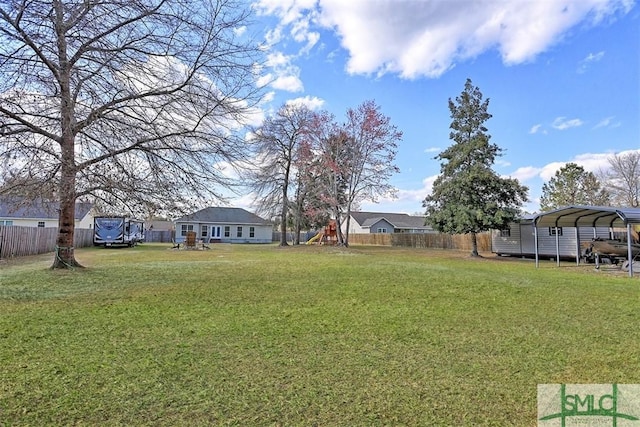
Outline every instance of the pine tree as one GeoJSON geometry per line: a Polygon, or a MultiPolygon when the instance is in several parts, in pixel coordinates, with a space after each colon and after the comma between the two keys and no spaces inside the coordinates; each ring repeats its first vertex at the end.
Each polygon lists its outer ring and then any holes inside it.
{"type": "Polygon", "coordinates": [[[560,168],[550,180],[543,185],[541,199],[540,203],[542,211],[547,211],[570,205],[586,205],[597,206],[608,205],[610,202],[610,195],[601,185],[594,174],[585,170],[582,166],[580,166],[575,163],[567,163],[564,167],[560,168]]]}
{"type": "Polygon", "coordinates": [[[492,117],[488,112],[489,99],[483,100],[483,96],[479,89],[473,86],[471,80],[467,79],[463,93],[453,101],[449,98],[449,107],[452,117],[450,138],[454,143],[436,157],[441,162],[441,172],[434,183],[432,193],[424,199],[423,205],[426,209],[427,221],[433,228],[439,231],[452,234],[470,234],[472,241],[472,256],[478,256],[476,233],[503,228],[519,214],[520,208],[527,199],[528,189],[515,179],[501,177],[491,168],[496,158],[502,155],[502,151],[496,144],[490,143],[490,137],[484,123],[492,117]]]}

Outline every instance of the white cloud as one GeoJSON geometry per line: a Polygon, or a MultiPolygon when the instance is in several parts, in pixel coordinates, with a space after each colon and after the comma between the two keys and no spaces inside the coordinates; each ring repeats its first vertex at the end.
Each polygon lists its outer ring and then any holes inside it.
{"type": "Polygon", "coordinates": [[[438,153],[442,150],[441,149],[440,147],[429,147],[424,150],[424,152],[429,154],[432,153],[438,153]]]}
{"type": "Polygon", "coordinates": [[[265,42],[270,46],[274,45],[278,43],[282,40],[283,36],[282,35],[282,30],[279,26],[275,28],[270,30],[266,33],[265,38],[265,42]]]}
{"type": "Polygon", "coordinates": [[[542,169],[530,166],[525,167],[521,167],[517,169],[513,173],[508,176],[516,179],[522,183],[527,181],[540,175],[541,170],[542,169]]]}
{"type": "Polygon", "coordinates": [[[267,55],[267,59],[265,65],[269,67],[276,68],[281,67],[285,68],[290,66],[291,58],[290,56],[285,55],[281,52],[274,52],[267,55]]]}
{"type": "Polygon", "coordinates": [[[286,101],[286,105],[296,104],[305,106],[313,111],[321,109],[324,104],[324,100],[317,97],[306,96],[302,97],[293,99],[286,101]]]}
{"type": "Polygon", "coordinates": [[[539,175],[545,182],[550,180],[555,174],[559,169],[565,166],[567,162],[553,162],[541,167],[539,175]]]}
{"type": "Polygon", "coordinates": [[[269,91],[271,92],[268,92],[263,96],[262,101],[265,104],[272,102],[275,98],[275,92],[273,91],[269,91]]]}
{"type": "Polygon", "coordinates": [[[584,62],[597,62],[601,60],[604,56],[605,52],[603,51],[601,51],[595,54],[591,53],[584,59],[584,62]]]}
{"type": "MultiPolygon", "coordinates": [[[[396,73],[406,78],[437,77],[461,62],[493,49],[499,52],[505,64],[511,65],[531,61],[562,39],[565,33],[582,23],[597,24],[606,18],[629,12],[635,4],[634,0],[608,0],[500,1],[486,0],[464,1],[446,1],[350,0],[260,0],[255,4],[259,13],[278,16],[281,26],[291,26],[294,38],[305,44],[318,42],[309,38],[311,23],[333,30],[339,37],[343,48],[349,53],[346,71],[356,74],[373,74],[396,73]]],[[[591,62],[597,60],[602,51],[586,58],[591,62]]]]}
{"type": "Polygon", "coordinates": [[[262,86],[269,85],[275,89],[291,92],[300,92],[304,90],[304,86],[299,76],[300,72],[300,68],[292,64],[292,57],[279,52],[271,52],[267,57],[265,66],[271,69],[271,72],[264,75],[257,79],[257,85],[262,86]]]}
{"type": "Polygon", "coordinates": [[[615,153],[611,152],[605,152],[603,153],[586,153],[580,154],[565,162],[553,162],[541,167],[539,177],[545,181],[545,182],[550,180],[558,170],[565,166],[568,163],[574,163],[583,167],[586,171],[596,173],[602,170],[605,170],[609,168],[609,164],[608,159],[615,153]]]}
{"type": "Polygon", "coordinates": [[[616,116],[611,116],[603,119],[594,126],[593,129],[604,128],[616,128],[621,126],[621,122],[619,121],[614,121],[615,117],[616,116]]]}
{"type": "Polygon", "coordinates": [[[395,198],[381,198],[375,203],[365,202],[361,204],[361,210],[374,211],[412,214],[425,212],[422,206],[422,202],[426,196],[430,194],[432,190],[433,183],[438,175],[433,176],[427,177],[422,180],[422,187],[415,189],[398,189],[395,198]]]}
{"type": "Polygon", "coordinates": [[[554,120],[552,126],[556,129],[561,130],[565,130],[571,128],[578,127],[584,124],[583,120],[577,119],[568,119],[565,117],[559,117],[554,120]]]}
{"type": "Polygon", "coordinates": [[[257,86],[262,87],[264,87],[270,84],[274,81],[274,77],[272,74],[268,73],[258,78],[256,82],[257,86]]]}
{"type": "Polygon", "coordinates": [[[605,53],[604,51],[601,51],[595,54],[591,53],[585,58],[581,61],[580,60],[577,72],[582,74],[586,72],[590,65],[595,62],[599,62],[603,58],[605,53]]]}
{"type": "Polygon", "coordinates": [[[608,152],[603,153],[588,153],[580,154],[576,156],[571,161],[583,167],[587,171],[596,173],[600,170],[608,169],[609,167],[608,159],[614,153],[608,152]]]}
{"type": "Polygon", "coordinates": [[[283,75],[277,77],[271,84],[272,87],[276,89],[291,92],[300,92],[304,90],[303,83],[297,75],[283,75]]]}
{"type": "Polygon", "coordinates": [[[529,132],[529,134],[537,134],[540,130],[542,127],[542,125],[541,124],[537,124],[533,126],[532,127],[529,132]]]}

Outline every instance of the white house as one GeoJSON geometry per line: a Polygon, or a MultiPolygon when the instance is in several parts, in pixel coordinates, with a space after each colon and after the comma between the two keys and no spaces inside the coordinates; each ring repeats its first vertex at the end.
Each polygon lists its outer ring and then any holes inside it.
{"type": "MultiPolygon", "coordinates": [[[[52,227],[58,227],[58,204],[55,202],[49,202],[40,200],[32,201],[26,201],[13,198],[2,198],[0,201],[0,226],[52,227]]],[[[75,208],[75,228],[91,229],[93,226],[93,220],[95,213],[92,203],[77,202],[75,208]]]]}
{"type": "MultiPolygon", "coordinates": [[[[389,233],[434,233],[435,231],[429,226],[425,226],[425,217],[421,216],[413,216],[402,213],[358,212],[351,212],[351,218],[349,226],[349,234],[389,233]]],[[[343,221],[343,232],[346,232],[346,221],[343,221]]]]}
{"type": "Polygon", "coordinates": [[[196,232],[196,238],[207,243],[221,242],[226,243],[272,243],[273,227],[271,223],[252,213],[240,208],[218,207],[209,207],[175,220],[175,243],[181,243],[185,241],[188,232],[196,232]]]}

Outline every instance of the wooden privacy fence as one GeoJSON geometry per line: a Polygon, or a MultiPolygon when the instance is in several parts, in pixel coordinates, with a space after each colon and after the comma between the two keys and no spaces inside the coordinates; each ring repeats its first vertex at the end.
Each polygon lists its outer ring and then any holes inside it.
{"type": "MultiPolygon", "coordinates": [[[[19,226],[0,226],[0,259],[14,257],[40,254],[55,251],[58,228],[27,227],[19,226]]],[[[74,247],[79,248],[93,245],[93,229],[75,229],[74,236],[74,247]]]]}
{"type": "Polygon", "coordinates": [[[174,238],[174,232],[170,230],[145,230],[145,242],[166,243],[171,243],[174,238]]]}
{"type": "MultiPolygon", "coordinates": [[[[384,233],[378,234],[350,234],[349,241],[352,244],[379,245],[408,247],[449,249],[460,250],[472,250],[471,235],[453,235],[442,233],[396,233],[394,234],[384,233]]],[[[483,252],[487,252],[491,251],[491,233],[479,233],[477,237],[478,251],[483,252]]]]}

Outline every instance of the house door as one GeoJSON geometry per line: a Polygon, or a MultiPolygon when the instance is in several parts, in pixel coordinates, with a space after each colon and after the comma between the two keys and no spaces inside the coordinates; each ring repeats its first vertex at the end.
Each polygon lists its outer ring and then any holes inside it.
{"type": "Polygon", "coordinates": [[[212,226],[212,231],[211,229],[212,235],[211,234],[212,239],[214,239],[219,240],[221,237],[221,227],[219,226],[212,226]]]}

